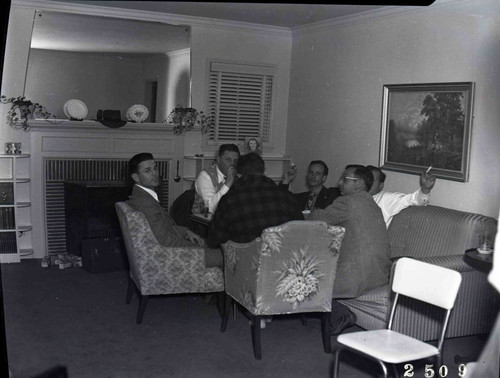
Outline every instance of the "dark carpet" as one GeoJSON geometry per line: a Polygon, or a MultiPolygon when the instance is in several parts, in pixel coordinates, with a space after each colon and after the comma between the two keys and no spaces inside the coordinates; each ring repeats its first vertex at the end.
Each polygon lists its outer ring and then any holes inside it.
{"type": "MultiPolygon", "coordinates": [[[[258,361],[253,358],[250,330],[247,318],[239,313],[236,320],[231,317],[225,334],[220,332],[220,317],[215,305],[207,304],[200,295],[182,295],[154,297],[150,300],[141,325],[135,323],[138,301],[135,295],[130,305],[125,304],[127,276],[125,271],[97,274],[92,274],[78,268],[59,269],[53,268],[40,268],[40,260],[25,260],[19,264],[2,264],[2,271],[9,366],[13,378],[35,376],[58,365],[66,366],[69,377],[257,377],[329,377],[332,356],[323,351],[319,318],[309,317],[305,327],[296,316],[277,317],[263,330],[262,339],[263,360],[258,361]]],[[[457,354],[475,359],[485,342],[484,338],[472,336],[446,340],[444,361],[449,371],[448,376],[457,376],[457,364],[453,358],[457,354]]],[[[377,366],[358,357],[348,355],[340,370],[341,377],[369,377],[378,375],[377,366]]],[[[424,375],[424,361],[415,363],[415,377],[424,375]]],[[[360,330],[357,326],[349,328],[347,332],[360,330]]],[[[400,366],[400,376],[404,375],[404,367],[400,366]]],[[[333,349],[337,345],[332,337],[333,349]]]]}

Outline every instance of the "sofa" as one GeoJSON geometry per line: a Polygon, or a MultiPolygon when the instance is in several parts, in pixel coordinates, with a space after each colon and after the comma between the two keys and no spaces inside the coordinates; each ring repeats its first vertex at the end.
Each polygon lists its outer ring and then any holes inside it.
{"type": "MultiPolygon", "coordinates": [[[[477,270],[465,263],[463,259],[466,250],[477,247],[479,235],[485,232],[494,235],[497,229],[497,221],[493,218],[478,214],[469,213],[430,205],[423,207],[409,207],[394,217],[388,231],[388,236],[391,249],[391,256],[394,261],[403,256],[410,257],[456,270],[462,274],[462,284],[450,320],[446,335],[449,338],[489,333],[492,327],[500,306],[500,297],[487,281],[487,274],[477,270]]],[[[431,306],[404,298],[394,318],[393,329],[425,341],[435,340],[439,339],[441,312],[431,306]]],[[[357,315],[357,325],[367,330],[387,328],[391,299],[390,283],[369,291],[356,298],[339,300],[357,315]]]]}

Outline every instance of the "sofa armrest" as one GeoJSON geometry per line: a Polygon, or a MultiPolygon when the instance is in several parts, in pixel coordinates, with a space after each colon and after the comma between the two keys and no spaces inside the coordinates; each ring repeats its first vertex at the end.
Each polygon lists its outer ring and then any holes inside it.
{"type": "Polygon", "coordinates": [[[447,268],[452,269],[461,273],[468,272],[477,271],[463,260],[464,255],[450,255],[446,256],[435,256],[423,258],[419,258],[418,260],[447,268]]]}

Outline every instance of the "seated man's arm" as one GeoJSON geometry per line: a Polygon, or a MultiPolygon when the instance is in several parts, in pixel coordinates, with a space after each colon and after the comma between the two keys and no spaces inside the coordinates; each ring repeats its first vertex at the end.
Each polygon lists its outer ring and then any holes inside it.
{"type": "Polygon", "coordinates": [[[155,237],[160,244],[167,247],[175,247],[194,246],[191,242],[185,238],[185,227],[180,226],[176,226],[172,219],[171,219],[166,212],[162,212],[157,206],[149,206],[144,204],[136,209],[140,211],[145,215],[155,237]]]}
{"type": "Polygon", "coordinates": [[[317,209],[312,212],[310,220],[321,220],[331,225],[341,225],[347,220],[351,217],[352,211],[352,207],[351,200],[346,196],[342,196],[333,201],[333,203],[324,209],[317,209]]]}
{"type": "Polygon", "coordinates": [[[201,196],[204,202],[210,213],[214,213],[221,198],[223,196],[228,192],[229,188],[227,185],[222,185],[222,187],[217,191],[213,184],[211,179],[207,172],[202,171],[199,175],[195,182],[195,189],[197,193],[201,196]]]}
{"type": "Polygon", "coordinates": [[[407,194],[391,192],[387,192],[383,193],[383,198],[379,205],[386,214],[391,218],[396,215],[403,210],[411,206],[424,206],[428,204],[430,196],[428,194],[424,194],[421,189],[419,189],[413,193],[407,194]]]}
{"type": "Polygon", "coordinates": [[[228,209],[225,205],[225,201],[222,200],[209,225],[207,244],[210,248],[217,248],[222,244],[229,240],[230,236],[229,230],[230,222],[227,218],[227,213],[228,209]]]}

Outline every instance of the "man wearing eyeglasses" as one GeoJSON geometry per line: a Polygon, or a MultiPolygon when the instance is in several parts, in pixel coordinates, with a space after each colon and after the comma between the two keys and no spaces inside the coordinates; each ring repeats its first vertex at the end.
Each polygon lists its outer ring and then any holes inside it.
{"type": "MultiPolygon", "coordinates": [[[[389,272],[391,264],[389,247],[386,228],[382,212],[368,192],[374,180],[373,175],[368,168],[360,165],[348,165],[337,183],[342,195],[324,210],[318,209],[311,214],[311,219],[324,221],[332,225],[345,226],[346,232],[340,248],[339,257],[333,291],[333,298],[338,299],[354,298],[371,289],[387,284],[389,280],[389,272]]],[[[356,316],[344,306],[336,302],[332,306],[332,334],[338,334],[346,328],[355,324],[356,316]]]]}

